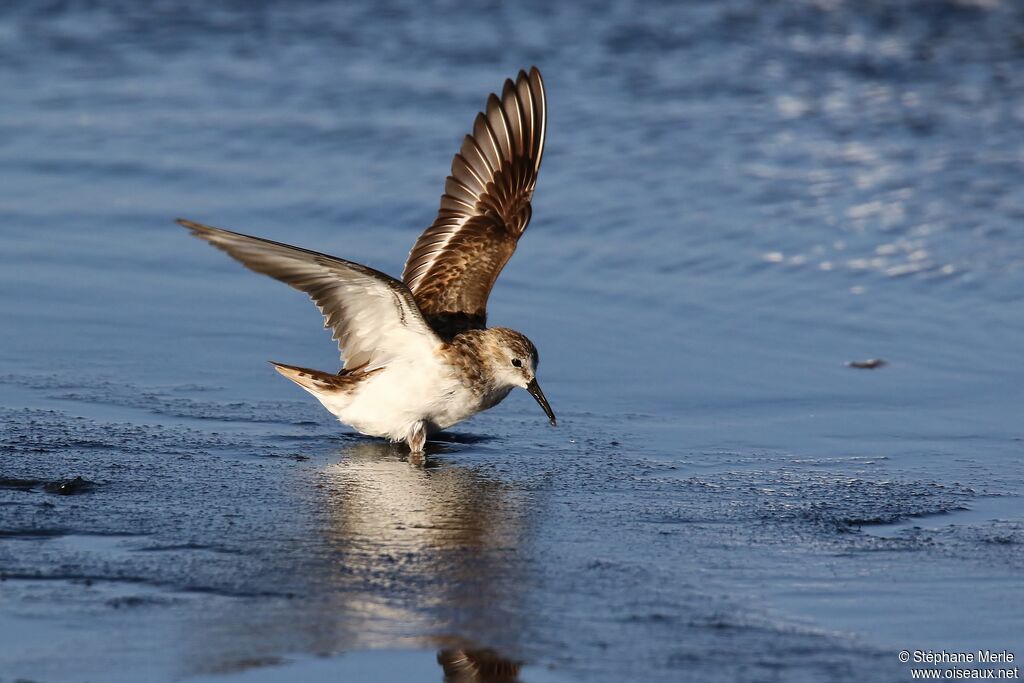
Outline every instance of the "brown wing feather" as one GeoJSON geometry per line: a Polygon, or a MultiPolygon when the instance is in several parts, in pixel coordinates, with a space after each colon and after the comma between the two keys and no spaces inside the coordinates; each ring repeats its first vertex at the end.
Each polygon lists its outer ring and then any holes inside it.
{"type": "Polygon", "coordinates": [[[518,240],[530,221],[532,195],[543,153],[546,127],[546,103],[543,82],[535,66],[528,73],[520,71],[515,82],[506,80],[500,98],[490,94],[485,110],[475,118],[472,135],[467,136],[453,162],[435,222],[418,238],[409,255],[403,277],[427,321],[444,337],[451,337],[460,330],[485,326],[487,299],[497,277],[515,250],[518,240]]]}

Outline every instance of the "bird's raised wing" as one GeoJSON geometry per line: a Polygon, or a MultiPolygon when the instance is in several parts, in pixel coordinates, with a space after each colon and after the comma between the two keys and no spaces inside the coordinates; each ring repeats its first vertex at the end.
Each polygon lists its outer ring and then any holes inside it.
{"type": "Polygon", "coordinates": [[[348,369],[365,366],[368,371],[398,358],[432,351],[442,342],[425,321],[409,290],[402,282],[368,267],[324,254],[179,219],[178,223],[214,246],[224,251],[250,269],[271,276],[309,295],[325,317],[324,327],[332,329],[334,339],[338,342],[343,362],[348,369]]]}
{"type": "Polygon", "coordinates": [[[546,129],[546,104],[543,80],[535,66],[528,74],[521,71],[515,82],[506,79],[500,100],[494,93],[488,98],[485,111],[477,115],[472,134],[465,137],[460,152],[456,154],[435,221],[420,237],[409,254],[403,277],[428,322],[445,338],[463,330],[486,325],[486,300],[500,272],[514,251],[531,218],[531,201],[543,152],[546,129]]]}

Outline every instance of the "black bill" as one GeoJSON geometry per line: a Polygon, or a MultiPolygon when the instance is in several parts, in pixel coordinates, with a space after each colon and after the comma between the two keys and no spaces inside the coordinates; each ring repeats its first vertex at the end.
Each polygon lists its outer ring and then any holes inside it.
{"type": "Polygon", "coordinates": [[[549,419],[551,425],[556,427],[556,418],[536,379],[532,379],[526,387],[527,391],[532,395],[545,412],[549,419]]]}

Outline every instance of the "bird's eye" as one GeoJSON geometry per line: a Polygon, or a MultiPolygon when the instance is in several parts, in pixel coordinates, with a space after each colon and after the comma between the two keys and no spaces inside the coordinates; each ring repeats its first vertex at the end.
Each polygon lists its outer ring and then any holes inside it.
{"type": "Polygon", "coordinates": [[[513,358],[511,362],[512,365],[517,368],[522,367],[522,361],[517,358],[513,358]]]}

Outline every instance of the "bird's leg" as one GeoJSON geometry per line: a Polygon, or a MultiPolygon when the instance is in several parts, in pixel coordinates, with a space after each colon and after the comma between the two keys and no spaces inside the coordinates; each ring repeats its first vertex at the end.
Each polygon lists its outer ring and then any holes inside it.
{"type": "Polygon", "coordinates": [[[425,461],[424,450],[427,432],[425,423],[419,420],[410,430],[406,440],[410,450],[410,462],[417,464],[421,464],[425,461]]]}

